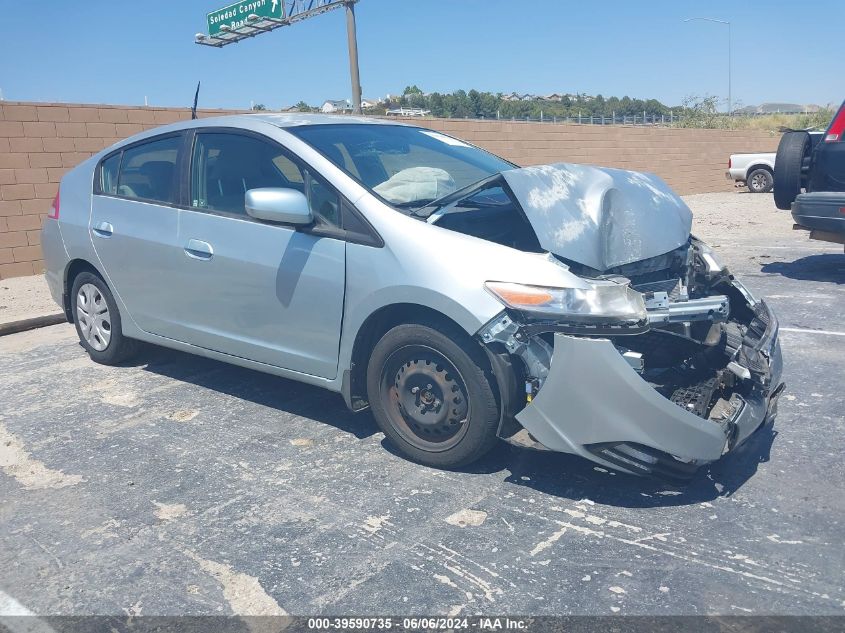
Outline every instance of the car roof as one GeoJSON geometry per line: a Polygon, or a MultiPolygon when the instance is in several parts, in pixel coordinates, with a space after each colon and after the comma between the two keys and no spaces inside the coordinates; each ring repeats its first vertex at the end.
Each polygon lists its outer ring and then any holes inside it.
{"type": "Polygon", "coordinates": [[[126,146],[164,134],[183,131],[187,129],[205,127],[227,127],[249,129],[255,129],[256,124],[269,124],[282,129],[315,125],[364,124],[408,126],[408,124],[396,120],[346,115],[336,115],[309,113],[273,113],[261,112],[198,118],[193,120],[184,120],[149,129],[122,140],[102,150],[95,157],[101,156],[126,146]]]}
{"type": "MultiPolygon", "coordinates": [[[[355,124],[407,125],[399,121],[377,118],[347,115],[338,115],[314,113],[271,113],[264,112],[242,115],[232,115],[232,118],[246,117],[250,119],[258,119],[281,128],[310,125],[355,124]]],[[[219,117],[222,119],[230,117],[219,117]]]]}

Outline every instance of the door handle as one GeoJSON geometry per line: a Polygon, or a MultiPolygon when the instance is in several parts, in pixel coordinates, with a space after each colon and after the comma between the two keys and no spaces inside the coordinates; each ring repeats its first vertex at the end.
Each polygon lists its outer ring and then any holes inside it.
{"type": "Polygon", "coordinates": [[[213,248],[209,243],[195,239],[189,239],[184,248],[184,250],[187,256],[195,259],[206,260],[210,260],[213,256],[213,248]]]}
{"type": "Polygon", "coordinates": [[[110,238],[113,233],[113,226],[109,222],[103,221],[96,225],[93,229],[94,234],[100,237],[105,238],[110,238]]]}

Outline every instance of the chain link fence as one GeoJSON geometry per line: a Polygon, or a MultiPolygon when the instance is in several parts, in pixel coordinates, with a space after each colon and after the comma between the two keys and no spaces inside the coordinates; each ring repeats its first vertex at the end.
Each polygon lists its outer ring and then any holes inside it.
{"type": "Polygon", "coordinates": [[[559,123],[589,125],[626,125],[655,126],[664,125],[671,126],[678,125],[684,117],[670,113],[666,115],[644,113],[640,115],[621,115],[613,113],[609,116],[595,115],[581,115],[567,116],[545,115],[541,113],[539,117],[526,116],[522,117],[507,117],[503,116],[489,117],[463,117],[469,120],[495,120],[520,122],[559,123]]]}

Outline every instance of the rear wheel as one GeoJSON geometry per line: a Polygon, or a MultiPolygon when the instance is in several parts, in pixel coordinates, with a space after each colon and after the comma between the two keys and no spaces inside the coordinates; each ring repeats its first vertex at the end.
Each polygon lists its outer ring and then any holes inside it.
{"type": "Polygon", "coordinates": [[[805,158],[809,155],[811,144],[809,133],[804,132],[787,132],[781,138],[777,152],[774,169],[774,200],[778,209],[789,210],[794,200],[801,191],[803,183],[803,166],[805,158]]]}
{"type": "Polygon", "coordinates": [[[98,276],[88,271],[80,273],[75,279],[72,288],[71,301],[75,326],[81,343],[93,361],[103,364],[110,365],[119,363],[133,355],[138,350],[138,342],[122,335],[120,315],[114,297],[103,280],[98,276]]]}
{"type": "Polygon", "coordinates": [[[770,171],[764,168],[757,168],[749,173],[746,182],[749,191],[753,193],[766,193],[772,190],[773,182],[773,177],[770,171]]]}
{"type": "Polygon", "coordinates": [[[484,371],[485,361],[482,351],[463,333],[455,329],[413,324],[396,326],[386,333],[376,345],[369,362],[367,376],[368,399],[376,421],[389,440],[407,456],[417,462],[437,467],[458,467],[477,460],[495,444],[499,414],[491,377],[484,371]]]}

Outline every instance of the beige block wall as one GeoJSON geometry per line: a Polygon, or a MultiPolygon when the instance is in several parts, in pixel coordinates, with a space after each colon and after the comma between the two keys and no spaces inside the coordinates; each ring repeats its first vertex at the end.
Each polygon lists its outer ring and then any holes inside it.
{"type": "MultiPolygon", "coordinates": [[[[0,279],[43,272],[39,228],[56,193],[59,181],[66,171],[100,150],[135,133],[160,125],[190,118],[189,109],[50,103],[0,102],[0,279]]],[[[776,151],[778,136],[756,131],[735,131],[613,126],[584,126],[563,124],[447,119],[422,119],[415,122],[469,141],[521,165],[539,164],[562,161],[588,163],[657,173],[681,194],[731,190],[732,185],[723,177],[730,153],[752,151],[776,151]]],[[[224,110],[200,110],[199,116],[213,116],[235,112],[224,110]]]]}
{"type": "MultiPolygon", "coordinates": [[[[56,194],[61,177],[71,168],[102,149],[120,140],[149,128],[190,118],[190,111],[185,109],[51,103],[35,103],[0,101],[0,279],[43,273],[43,262],[40,245],[40,226],[56,194]]],[[[198,114],[205,117],[233,113],[227,110],[201,110],[198,114]]]]}

